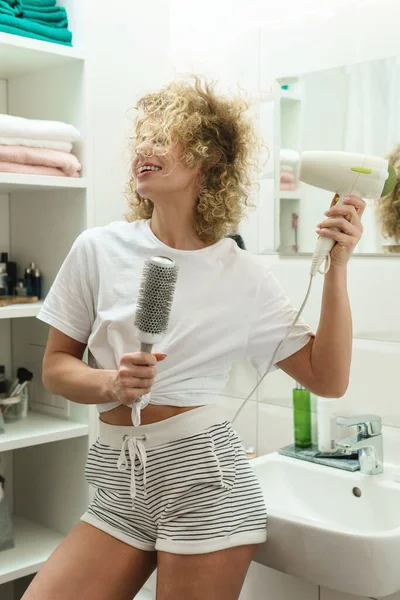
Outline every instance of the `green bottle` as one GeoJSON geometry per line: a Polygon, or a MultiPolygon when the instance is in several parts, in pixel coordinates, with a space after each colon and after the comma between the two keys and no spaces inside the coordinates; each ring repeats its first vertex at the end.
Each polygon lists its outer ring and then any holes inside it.
{"type": "Polygon", "coordinates": [[[298,383],[296,381],[296,385],[293,391],[294,425],[295,447],[306,448],[311,447],[312,441],[312,432],[311,407],[310,392],[298,383]]]}

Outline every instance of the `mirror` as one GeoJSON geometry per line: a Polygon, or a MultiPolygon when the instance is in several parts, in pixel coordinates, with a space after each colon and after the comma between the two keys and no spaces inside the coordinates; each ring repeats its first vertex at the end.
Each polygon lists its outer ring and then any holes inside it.
{"type": "MultiPolygon", "coordinates": [[[[279,175],[275,181],[275,206],[279,213],[279,237],[276,244],[276,251],[286,254],[313,253],[316,240],[316,226],[322,219],[332,200],[333,194],[300,182],[297,173],[301,152],[308,150],[338,150],[363,153],[385,157],[391,154],[390,162],[394,163],[400,182],[400,57],[392,57],[286,78],[278,81],[279,97],[279,175]]],[[[364,235],[355,251],[360,254],[380,254],[400,256],[400,184],[391,196],[376,202],[369,201],[363,218],[364,235]]]]}

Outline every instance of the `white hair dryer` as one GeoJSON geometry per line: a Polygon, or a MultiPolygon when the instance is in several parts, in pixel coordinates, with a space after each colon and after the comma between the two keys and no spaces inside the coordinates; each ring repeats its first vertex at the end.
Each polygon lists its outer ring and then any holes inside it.
{"type": "MultiPolygon", "coordinates": [[[[386,159],[374,156],[363,154],[338,151],[307,151],[302,154],[299,171],[299,179],[306,183],[325,190],[331,191],[340,195],[337,204],[343,203],[344,196],[355,195],[365,199],[377,199],[390,193],[393,189],[396,182],[396,172],[386,159]]],[[[314,276],[318,273],[323,260],[328,259],[327,269],[321,273],[326,273],[329,268],[330,263],[329,259],[331,250],[336,242],[332,239],[319,237],[317,243],[312,260],[311,275],[314,276]]]]}

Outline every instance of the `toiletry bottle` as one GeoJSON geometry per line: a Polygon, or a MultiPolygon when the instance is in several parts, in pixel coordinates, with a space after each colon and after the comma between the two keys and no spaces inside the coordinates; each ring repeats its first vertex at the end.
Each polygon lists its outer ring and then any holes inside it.
{"type": "Polygon", "coordinates": [[[318,397],[317,404],[318,451],[326,453],[333,453],[337,450],[336,437],[336,416],[335,411],[336,405],[335,400],[330,398],[328,399],[318,397]]]}
{"type": "Polygon", "coordinates": [[[312,444],[311,401],[310,396],[310,392],[298,383],[296,381],[296,385],[293,391],[294,427],[295,447],[306,448],[309,448],[312,444]]]}
{"type": "Polygon", "coordinates": [[[27,289],[27,296],[37,296],[40,300],[41,294],[41,274],[40,270],[36,266],[34,262],[31,262],[25,271],[25,278],[24,282],[27,289]]]}
{"type": "Polygon", "coordinates": [[[7,296],[8,294],[8,277],[6,269],[6,263],[4,263],[0,262],[0,296],[7,296]]]}
{"type": "Polygon", "coordinates": [[[25,285],[24,280],[19,280],[19,281],[14,289],[14,295],[20,297],[25,297],[29,294],[27,294],[27,289],[25,285]]]}
{"type": "Polygon", "coordinates": [[[27,290],[27,295],[29,296],[33,296],[33,290],[34,284],[33,280],[34,276],[35,264],[34,262],[31,262],[27,268],[25,269],[24,278],[24,283],[27,290]]]}
{"type": "Polygon", "coordinates": [[[15,262],[8,260],[8,253],[3,251],[0,255],[0,263],[6,263],[6,269],[8,277],[8,295],[13,295],[13,291],[17,283],[17,266],[15,262]]]}
{"type": "Polygon", "coordinates": [[[32,277],[32,286],[33,296],[37,296],[40,300],[41,296],[41,284],[42,280],[41,273],[39,269],[40,268],[35,267],[33,270],[32,277]]]}
{"type": "Polygon", "coordinates": [[[4,365],[0,365],[0,399],[3,399],[7,397],[8,393],[8,382],[5,375],[5,367],[4,365]]]}
{"type": "Polygon", "coordinates": [[[248,446],[245,450],[246,455],[249,460],[252,459],[256,458],[256,456],[257,456],[255,447],[251,446],[248,446]]]}

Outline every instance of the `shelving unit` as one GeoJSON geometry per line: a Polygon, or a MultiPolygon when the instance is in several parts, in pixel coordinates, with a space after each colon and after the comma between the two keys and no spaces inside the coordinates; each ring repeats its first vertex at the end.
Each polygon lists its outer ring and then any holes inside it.
{"type": "Polygon", "coordinates": [[[282,102],[300,102],[301,100],[301,96],[299,92],[298,91],[294,91],[290,89],[288,90],[283,89],[282,88],[280,97],[282,102]]]}
{"type": "Polygon", "coordinates": [[[57,532],[39,525],[27,519],[16,517],[13,521],[15,541],[15,547],[0,553],[0,585],[16,579],[22,577],[36,573],[63,539],[63,535],[57,532]]]}
{"type": "Polygon", "coordinates": [[[62,66],[72,63],[80,62],[84,62],[84,55],[78,50],[74,48],[55,44],[51,44],[38,40],[13,35],[0,32],[0,79],[5,79],[26,74],[30,74],[36,71],[62,66]]]}
{"type": "Polygon", "coordinates": [[[23,191],[38,190],[51,191],[61,189],[86,189],[87,183],[85,178],[73,178],[19,174],[5,173],[0,173],[0,194],[8,194],[14,192],[23,191]]]}
{"type": "Polygon", "coordinates": [[[291,191],[286,191],[281,190],[279,191],[279,195],[281,200],[301,200],[301,194],[300,192],[298,189],[291,191]]]}
{"type": "MultiPolygon", "coordinates": [[[[300,81],[295,78],[290,78],[279,83],[277,96],[279,100],[277,147],[294,150],[301,152],[300,142],[301,136],[302,90],[300,81]],[[281,86],[288,83],[289,88],[284,90],[281,86]]],[[[281,164],[278,164],[276,174],[277,188],[275,194],[275,205],[278,217],[276,234],[279,239],[278,250],[282,252],[289,252],[298,251],[299,237],[301,225],[301,186],[298,181],[296,190],[279,190],[281,164]],[[293,229],[294,219],[293,215],[297,215],[297,230],[293,229]]]]}
{"type": "MultiPolygon", "coordinates": [[[[41,384],[41,366],[49,327],[35,319],[43,302],[0,307],[0,364],[7,364],[7,377],[12,379],[18,366],[26,366],[35,374],[30,389],[32,406],[43,412],[29,411],[27,418],[18,422],[5,424],[5,433],[0,434],[0,472],[6,476],[6,498],[13,516],[15,539],[15,548],[0,553],[0,598],[3,599],[2,584],[36,573],[86,509],[88,493],[83,474],[94,408],[82,405],[69,406],[68,401],[48,393],[41,384]]],[[[9,252],[10,260],[15,261],[21,271],[33,260],[43,273],[43,294],[47,293],[71,245],[82,230],[92,225],[91,182],[90,166],[92,146],[84,135],[73,150],[82,164],[82,178],[76,178],[0,173],[0,250],[9,252]]],[[[0,33],[0,112],[28,118],[62,121],[73,125],[79,130],[88,132],[88,87],[84,53],[79,49],[17,36],[0,33]]],[[[63,0],[73,29],[78,19],[80,31],[84,20],[84,9],[80,0],[63,0]]],[[[18,600],[20,586],[15,586],[13,600],[18,600]]]]}
{"type": "Polygon", "coordinates": [[[78,437],[87,436],[89,431],[88,425],[81,423],[40,414],[40,413],[29,412],[27,418],[17,422],[6,424],[6,432],[0,436],[0,452],[4,452],[26,447],[32,447],[41,444],[78,437]]]}
{"type": "Polygon", "coordinates": [[[43,303],[41,301],[36,303],[31,303],[12,305],[8,306],[0,307],[0,319],[12,319],[17,318],[36,317],[39,312],[41,307],[43,303]]]}

